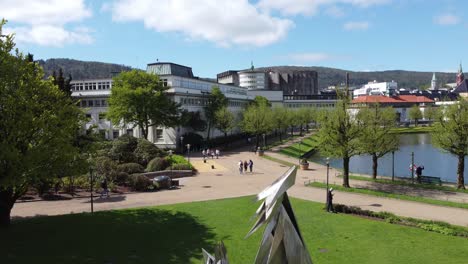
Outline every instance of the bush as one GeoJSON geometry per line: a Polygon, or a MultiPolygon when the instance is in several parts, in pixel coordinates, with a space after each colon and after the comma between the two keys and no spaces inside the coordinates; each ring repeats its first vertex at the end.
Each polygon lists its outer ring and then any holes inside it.
{"type": "Polygon", "coordinates": [[[137,147],[136,148],[134,152],[136,158],[138,163],[144,166],[146,166],[147,165],[149,161],[157,157],[163,157],[165,154],[165,152],[156,147],[154,144],[145,139],[138,139],[137,147]]]}
{"type": "Polygon", "coordinates": [[[107,157],[101,156],[102,157],[97,157],[95,160],[96,165],[95,170],[97,174],[97,175],[104,176],[108,178],[112,178],[112,174],[116,171],[117,167],[117,163],[111,159],[107,157]]]}
{"type": "Polygon", "coordinates": [[[169,166],[169,162],[164,158],[158,158],[160,157],[152,159],[149,163],[146,169],[147,173],[148,172],[160,171],[165,169],[169,166]]]}
{"type": "MultiPolygon", "coordinates": [[[[172,170],[192,170],[191,166],[188,164],[176,164],[172,165],[172,170]]],[[[167,168],[170,169],[170,168],[171,167],[167,168]]]]}
{"type": "Polygon", "coordinates": [[[135,155],[134,152],[135,151],[137,147],[138,141],[135,137],[127,135],[124,135],[113,141],[112,146],[112,147],[109,152],[109,157],[114,160],[119,162],[120,163],[127,163],[134,162],[137,160],[135,155]]]}
{"type": "Polygon", "coordinates": [[[114,182],[118,185],[127,185],[129,182],[130,175],[126,172],[121,171],[121,172],[116,173],[115,177],[114,178],[114,182]]]}
{"type": "Polygon", "coordinates": [[[152,188],[152,181],[145,176],[140,174],[129,175],[129,183],[131,188],[135,191],[146,191],[150,189],[151,186],[152,188]]]}
{"type": "Polygon", "coordinates": [[[144,172],[144,167],[141,165],[137,163],[125,163],[117,166],[117,170],[119,173],[122,172],[129,174],[140,173],[144,172]]]}

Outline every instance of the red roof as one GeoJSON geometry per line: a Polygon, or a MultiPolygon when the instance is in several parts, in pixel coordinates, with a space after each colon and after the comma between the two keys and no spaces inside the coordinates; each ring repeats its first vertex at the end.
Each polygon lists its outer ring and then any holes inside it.
{"type": "Polygon", "coordinates": [[[366,96],[360,96],[353,100],[352,99],[352,103],[406,103],[434,103],[434,100],[429,99],[429,98],[424,96],[408,95],[393,96],[391,97],[380,95],[368,95],[366,96]]]}

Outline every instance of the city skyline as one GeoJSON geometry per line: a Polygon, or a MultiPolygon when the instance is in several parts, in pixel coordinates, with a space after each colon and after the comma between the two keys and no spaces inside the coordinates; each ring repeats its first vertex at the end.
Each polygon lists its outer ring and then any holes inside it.
{"type": "Polygon", "coordinates": [[[466,61],[468,54],[464,44],[467,40],[468,19],[462,16],[467,4],[460,0],[429,1],[375,0],[300,0],[292,2],[280,0],[238,1],[233,2],[205,0],[199,2],[178,0],[170,1],[119,0],[113,1],[69,1],[47,0],[14,1],[0,0],[0,16],[9,20],[3,33],[15,33],[18,48],[25,53],[30,52],[38,59],[62,58],[123,64],[144,70],[149,62],[168,61],[193,67],[195,76],[214,77],[218,72],[250,68],[251,60],[256,67],[280,65],[321,66],[356,71],[409,70],[419,71],[456,72],[460,62],[466,61]]]}

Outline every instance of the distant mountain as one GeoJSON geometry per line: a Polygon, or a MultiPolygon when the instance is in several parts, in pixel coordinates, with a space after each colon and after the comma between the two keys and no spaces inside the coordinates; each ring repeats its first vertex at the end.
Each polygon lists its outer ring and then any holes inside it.
{"type": "MultiPolygon", "coordinates": [[[[339,85],[345,82],[346,71],[350,73],[350,86],[359,86],[375,80],[379,82],[387,81],[391,81],[393,80],[398,83],[398,87],[403,88],[421,88],[430,86],[432,78],[433,72],[421,72],[397,70],[384,71],[362,72],[348,71],[339,69],[323,67],[311,67],[289,66],[276,66],[272,67],[268,67],[256,68],[255,70],[267,71],[271,69],[285,72],[301,70],[310,70],[317,71],[318,75],[319,88],[322,89],[334,85],[339,85]]],[[[448,73],[436,72],[436,76],[440,84],[455,83],[456,73],[448,73]]]]}
{"type": "Polygon", "coordinates": [[[73,80],[87,79],[104,78],[110,78],[116,73],[123,71],[133,70],[131,67],[122,65],[107,63],[87,61],[83,61],[70,59],[49,59],[47,60],[38,60],[37,62],[43,67],[46,77],[52,75],[54,71],[58,73],[60,67],[63,71],[66,78],[70,73],[73,80]]]}

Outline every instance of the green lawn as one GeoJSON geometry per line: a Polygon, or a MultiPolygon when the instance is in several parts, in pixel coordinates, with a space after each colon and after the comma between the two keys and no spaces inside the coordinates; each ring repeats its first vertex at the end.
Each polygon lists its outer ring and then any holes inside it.
{"type": "MultiPolygon", "coordinates": [[[[100,212],[93,214],[80,214],[39,218],[17,221],[8,229],[0,231],[0,253],[3,263],[13,264],[18,263],[200,263],[202,246],[211,251],[214,242],[221,239],[225,242],[231,264],[252,263],[261,237],[261,231],[247,239],[243,239],[253,223],[251,217],[259,204],[254,204],[251,197],[230,199],[146,208],[100,212]]],[[[465,263],[468,252],[468,239],[444,235],[413,228],[341,214],[330,214],[323,212],[321,204],[296,199],[292,199],[292,204],[308,248],[315,263],[348,263],[465,263]]]]}
{"type": "Polygon", "coordinates": [[[404,134],[411,133],[428,133],[432,132],[433,128],[434,127],[428,126],[419,126],[417,127],[401,127],[392,129],[392,133],[404,134]]]}
{"type": "Polygon", "coordinates": [[[318,144],[315,138],[315,136],[311,136],[311,137],[303,139],[301,143],[296,143],[290,146],[280,150],[280,153],[285,154],[285,155],[298,158],[304,154],[314,149],[318,146],[318,144]]]}

